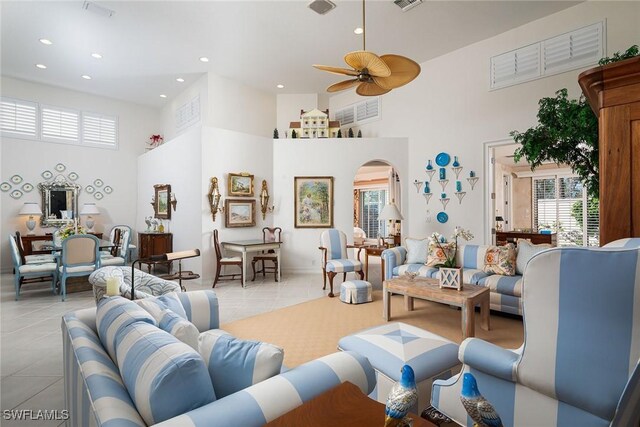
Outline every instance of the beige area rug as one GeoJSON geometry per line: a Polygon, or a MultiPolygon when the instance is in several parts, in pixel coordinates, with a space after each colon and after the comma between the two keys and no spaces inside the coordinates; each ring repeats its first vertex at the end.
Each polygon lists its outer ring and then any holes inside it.
{"type": "MultiPolygon", "coordinates": [[[[353,305],[342,303],[338,297],[333,298],[325,297],[222,325],[223,329],[239,338],[258,340],[275,344],[284,348],[285,354],[284,364],[288,367],[293,367],[322,356],[335,352],[340,338],[366,328],[386,323],[382,317],[382,291],[373,291],[374,302],[365,304],[353,305]]],[[[458,343],[462,342],[461,311],[446,305],[416,299],[412,313],[404,310],[403,296],[394,295],[391,302],[391,321],[403,322],[428,330],[458,343]]],[[[486,331],[480,327],[479,312],[476,312],[476,336],[505,348],[518,348],[523,342],[523,325],[521,319],[491,314],[491,331],[486,331]]]]}

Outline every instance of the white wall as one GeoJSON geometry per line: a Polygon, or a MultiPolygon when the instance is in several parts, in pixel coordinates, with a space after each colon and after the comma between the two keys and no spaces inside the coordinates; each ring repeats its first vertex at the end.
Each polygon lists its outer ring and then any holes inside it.
{"type": "MultiPolygon", "coordinates": [[[[345,232],[352,243],[353,236],[353,182],[359,168],[364,164],[373,160],[384,160],[398,170],[405,183],[402,171],[407,171],[407,138],[381,138],[375,139],[363,138],[359,139],[312,139],[306,140],[284,139],[274,140],[273,156],[274,188],[276,211],[273,217],[273,225],[283,228],[283,271],[320,271],[320,252],[318,248],[320,235],[325,229],[294,229],[294,176],[334,176],[334,227],[345,232]]],[[[401,210],[405,218],[404,225],[409,221],[421,221],[421,215],[417,212],[411,216],[407,214],[407,197],[403,196],[401,210]]],[[[416,191],[413,186],[402,185],[403,194],[416,191]]],[[[407,233],[404,227],[403,236],[407,233]]]]}
{"type": "MultiPolygon", "coordinates": [[[[507,139],[509,132],[515,129],[523,131],[535,124],[539,98],[553,95],[556,90],[567,87],[574,98],[580,95],[577,79],[580,69],[495,91],[489,91],[489,60],[492,56],[605,19],[607,23],[607,51],[609,55],[616,51],[625,50],[640,40],[640,2],[585,2],[576,6],[483,41],[471,45],[421,64],[422,74],[414,81],[381,97],[382,119],[362,126],[363,134],[368,137],[407,136],[409,140],[408,157],[408,169],[398,169],[405,188],[415,179],[425,180],[424,168],[428,159],[433,159],[440,152],[458,155],[466,178],[470,169],[476,171],[481,178],[473,191],[463,182],[467,194],[461,205],[454,198],[446,208],[450,221],[442,226],[433,217],[442,208],[437,200],[430,201],[431,222],[422,221],[426,205],[422,197],[416,194],[409,194],[408,205],[412,220],[409,224],[409,235],[425,236],[436,230],[449,234],[455,224],[470,228],[476,237],[475,242],[482,242],[484,233],[484,202],[483,142],[507,139]]],[[[352,91],[331,97],[329,105],[332,111],[361,99],[352,91]]],[[[452,193],[452,183],[448,183],[447,193],[452,193]]],[[[436,182],[435,187],[439,194],[439,186],[436,182]]]]}
{"type": "Polygon", "coordinates": [[[190,101],[198,95],[200,98],[200,104],[201,124],[207,121],[209,112],[209,104],[208,99],[209,95],[208,88],[208,74],[205,73],[198,79],[187,87],[178,95],[167,101],[166,105],[162,108],[161,112],[162,134],[166,143],[177,135],[176,130],[175,113],[178,108],[190,101]]]}
{"type": "MultiPolygon", "coordinates": [[[[159,110],[111,99],[6,77],[1,77],[2,95],[58,106],[117,116],[119,131],[119,149],[113,150],[2,137],[1,152],[1,181],[8,181],[12,175],[18,174],[36,188],[16,201],[6,193],[0,193],[2,202],[0,226],[2,238],[2,271],[11,268],[11,262],[6,235],[17,230],[26,235],[25,217],[16,216],[25,201],[41,203],[41,197],[37,187],[38,183],[44,181],[40,174],[46,170],[54,171],[54,165],[62,162],[68,169],[63,173],[76,172],[79,176],[78,182],[83,188],[99,178],[115,190],[100,201],[82,190],[79,196],[79,208],[85,202],[95,202],[102,214],[95,217],[95,231],[108,233],[113,225],[124,224],[135,226],[135,212],[137,192],[136,157],[144,151],[146,142],[150,135],[159,131],[159,110]]],[[[39,229],[39,222],[36,229],[36,234],[51,233],[53,228],[39,229]]]]}
{"type": "Polygon", "coordinates": [[[288,131],[290,122],[300,120],[300,111],[303,110],[307,111],[318,107],[318,94],[314,93],[309,94],[281,94],[277,95],[277,127],[281,138],[285,138],[285,132],[288,131]]]}

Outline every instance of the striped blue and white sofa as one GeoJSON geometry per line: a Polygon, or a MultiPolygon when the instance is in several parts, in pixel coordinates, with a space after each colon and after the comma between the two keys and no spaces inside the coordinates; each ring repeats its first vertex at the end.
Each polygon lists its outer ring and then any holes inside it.
{"type": "MultiPolygon", "coordinates": [[[[465,245],[460,247],[457,253],[458,265],[463,266],[463,282],[467,284],[482,285],[490,288],[490,309],[513,314],[522,315],[522,275],[506,276],[483,272],[486,250],[491,246],[485,245],[465,245]]],[[[400,246],[383,251],[381,255],[384,265],[385,280],[403,275],[407,272],[417,272],[420,277],[438,278],[439,269],[427,266],[421,263],[411,264],[405,264],[407,253],[406,247],[400,246]]]]}
{"type": "MultiPolygon", "coordinates": [[[[606,248],[555,248],[534,255],[526,266],[523,285],[525,338],[523,346],[516,350],[507,350],[479,339],[471,338],[464,340],[460,348],[459,359],[464,364],[462,373],[469,372],[476,376],[479,392],[494,405],[505,427],[526,426],[637,427],[640,423],[640,260],[639,238],[635,243],[631,241],[610,243],[606,248]]],[[[460,401],[462,374],[443,381],[435,381],[432,390],[432,405],[461,425],[473,426],[460,401]]]]}
{"type": "MultiPolygon", "coordinates": [[[[200,406],[157,423],[145,423],[144,413],[152,412],[155,420],[155,411],[184,406],[184,396],[198,394],[202,375],[194,376],[193,352],[190,360],[171,358],[168,364],[179,366],[167,376],[163,366],[158,367],[151,360],[185,346],[159,331],[154,331],[153,319],[139,313],[113,316],[114,333],[102,326],[110,313],[98,317],[96,308],[67,313],[62,319],[64,366],[65,400],[69,415],[67,426],[137,426],[154,425],[169,427],[261,426],[342,382],[349,381],[357,385],[367,395],[375,388],[375,373],[367,359],[353,352],[339,352],[315,360],[200,406]],[[169,375],[186,391],[177,389],[158,397],[158,402],[151,401],[156,383],[165,381],[169,375]],[[165,345],[160,351],[136,353],[131,357],[131,350],[141,342],[159,338],[165,345]],[[136,322],[141,332],[134,342],[130,338],[131,334],[117,338],[123,316],[125,321],[136,322]],[[133,402],[139,402],[145,386],[153,392],[142,397],[143,407],[137,407],[133,402]],[[103,345],[98,335],[107,337],[107,347],[103,345]],[[133,382],[134,390],[126,385],[133,382]]],[[[176,293],[188,320],[202,333],[219,328],[218,301],[213,290],[176,293]]],[[[115,298],[103,300],[100,304],[116,302],[115,298]]],[[[153,301],[164,296],[143,300],[153,301]]],[[[210,381],[209,376],[205,373],[206,381],[210,381]]]]}

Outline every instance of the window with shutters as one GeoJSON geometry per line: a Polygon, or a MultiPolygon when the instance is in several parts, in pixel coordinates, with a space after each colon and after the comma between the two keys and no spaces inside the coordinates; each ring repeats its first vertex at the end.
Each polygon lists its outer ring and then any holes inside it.
{"type": "Polygon", "coordinates": [[[558,246],[599,246],[599,205],[597,200],[588,197],[586,189],[577,176],[551,176],[551,177],[532,178],[533,214],[533,230],[549,229],[557,233],[557,240],[558,246]]]}
{"type": "Polygon", "coordinates": [[[348,106],[336,111],[333,119],[340,122],[340,127],[343,128],[346,126],[351,125],[363,124],[380,118],[380,97],[374,97],[348,106]]]}
{"type": "Polygon", "coordinates": [[[73,143],[78,143],[80,139],[80,112],[77,110],[41,105],[41,139],[45,141],[73,143]]]}
{"type": "Polygon", "coordinates": [[[35,139],[38,137],[37,116],[38,104],[34,102],[2,97],[0,101],[0,129],[3,136],[31,139],[35,139]]]}
{"type": "Polygon", "coordinates": [[[355,123],[354,105],[351,106],[347,107],[337,111],[335,115],[335,120],[340,121],[340,127],[355,123]]]}
{"type": "Polygon", "coordinates": [[[387,202],[387,190],[383,189],[364,189],[360,191],[360,211],[359,224],[369,238],[376,238],[380,236],[386,237],[386,230],[387,226],[386,221],[379,220],[379,215],[387,202]]]}
{"type": "Polygon", "coordinates": [[[82,115],[82,140],[84,145],[92,145],[107,148],[117,148],[118,144],[117,133],[117,117],[83,112],[82,115]]]}

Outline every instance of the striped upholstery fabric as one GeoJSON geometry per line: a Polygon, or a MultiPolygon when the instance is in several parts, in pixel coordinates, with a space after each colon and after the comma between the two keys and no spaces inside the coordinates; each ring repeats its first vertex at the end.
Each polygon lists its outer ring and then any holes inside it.
{"type": "Polygon", "coordinates": [[[328,271],[339,273],[346,272],[353,272],[362,271],[362,262],[356,260],[344,259],[336,259],[328,261],[327,260],[326,269],[328,271]]]}
{"type": "Polygon", "coordinates": [[[217,329],[220,327],[219,318],[219,309],[217,296],[213,290],[204,290],[200,291],[184,292],[176,293],[184,308],[187,320],[194,324],[199,331],[202,332],[213,329],[217,329]]]}
{"type": "Polygon", "coordinates": [[[486,251],[491,246],[485,245],[464,245],[459,247],[457,254],[457,261],[459,265],[466,269],[476,269],[483,270],[484,266],[486,251]]]}
{"type": "Polygon", "coordinates": [[[494,292],[490,292],[490,309],[506,313],[517,315],[523,315],[523,301],[522,297],[507,295],[494,292]]]}
{"type": "Polygon", "coordinates": [[[423,277],[428,278],[437,277],[439,270],[438,268],[430,267],[423,264],[404,264],[393,268],[393,276],[403,276],[407,272],[417,272],[419,277],[423,277]]]}
{"type": "Polygon", "coordinates": [[[459,370],[458,351],[458,345],[440,336],[410,325],[396,322],[367,329],[341,339],[338,345],[339,349],[353,351],[364,356],[370,361],[376,372],[377,382],[376,388],[370,396],[384,404],[392,387],[400,378],[401,368],[405,363],[413,368],[419,395],[417,406],[412,409],[413,413],[418,413],[429,406],[432,384],[435,379],[442,378],[448,378],[459,370]]]}
{"type": "Polygon", "coordinates": [[[148,298],[134,301],[140,306],[146,310],[154,319],[157,323],[159,328],[169,333],[197,351],[198,349],[198,340],[200,333],[196,327],[186,319],[186,314],[175,292],[155,298],[148,298]]]}
{"type": "Polygon", "coordinates": [[[346,246],[347,244],[347,239],[345,233],[336,229],[330,229],[325,231],[321,235],[321,246],[327,249],[327,260],[342,259],[347,259],[348,257],[346,246]]]}
{"type": "Polygon", "coordinates": [[[340,301],[351,304],[358,304],[370,302],[372,301],[372,286],[370,282],[362,280],[353,280],[349,281],[346,281],[341,284],[340,291],[340,301]]]}
{"type": "Polygon", "coordinates": [[[505,295],[509,295],[518,297],[522,297],[522,286],[523,280],[522,276],[517,275],[513,276],[491,275],[482,278],[475,282],[475,283],[489,288],[493,292],[505,295]]]}
{"type": "MultiPolygon", "coordinates": [[[[640,249],[614,249],[556,248],[535,255],[528,264],[523,284],[525,344],[521,355],[504,350],[497,352],[470,342],[464,352],[465,370],[475,374],[481,393],[493,403],[506,426],[530,425],[533,419],[538,426],[637,426],[640,422],[639,398],[640,394],[640,376],[638,365],[640,357],[640,249]]],[[[461,382],[458,377],[450,381],[435,383],[432,404],[462,425],[471,425],[459,400],[461,382]]]]}
{"type": "Polygon", "coordinates": [[[384,250],[381,255],[381,258],[384,262],[385,269],[384,267],[385,280],[390,279],[395,275],[397,275],[395,272],[395,268],[403,265],[405,261],[407,252],[405,247],[400,246],[393,248],[384,250]]]}
{"type": "Polygon", "coordinates": [[[602,247],[609,248],[627,248],[631,249],[636,248],[640,248],[640,238],[627,238],[621,239],[607,243],[602,247]]]}
{"type": "Polygon", "coordinates": [[[367,359],[353,352],[339,352],[312,361],[195,410],[159,424],[158,427],[223,427],[230,426],[259,427],[299,406],[303,403],[346,381],[351,382],[359,387],[367,395],[375,388],[375,374],[367,359]]]}
{"type": "Polygon", "coordinates": [[[199,351],[208,369],[217,398],[222,398],[272,377],[280,373],[284,355],[283,349],[271,344],[254,341],[238,339],[221,330],[211,330],[201,334],[199,340],[199,351]]]}
{"type": "Polygon", "coordinates": [[[479,284],[479,281],[485,278],[489,275],[480,269],[472,268],[463,268],[463,283],[473,284],[475,285],[479,284]]]}

